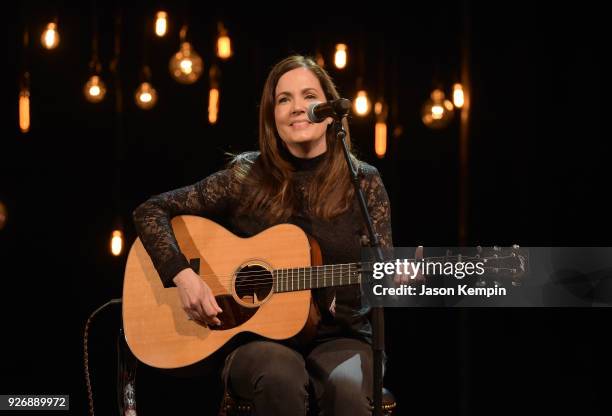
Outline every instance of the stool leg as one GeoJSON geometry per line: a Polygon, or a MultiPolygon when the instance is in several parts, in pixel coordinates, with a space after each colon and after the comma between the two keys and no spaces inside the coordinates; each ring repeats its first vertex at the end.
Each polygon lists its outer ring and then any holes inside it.
{"type": "Polygon", "coordinates": [[[135,393],[136,373],[138,361],[132,353],[126,343],[123,328],[120,328],[117,343],[118,360],[117,377],[117,395],[119,411],[119,416],[136,416],[136,397],[135,393]]]}

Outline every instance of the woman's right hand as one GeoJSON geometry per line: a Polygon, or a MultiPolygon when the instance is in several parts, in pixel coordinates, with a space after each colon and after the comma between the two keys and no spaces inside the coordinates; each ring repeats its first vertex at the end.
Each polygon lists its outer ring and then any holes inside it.
{"type": "Polygon", "coordinates": [[[178,289],[181,302],[188,319],[192,319],[202,324],[209,325],[221,325],[221,321],[217,318],[217,314],[223,312],[217,303],[214,295],[211,289],[206,282],[190,268],[186,268],[176,275],[173,280],[178,289]]]}

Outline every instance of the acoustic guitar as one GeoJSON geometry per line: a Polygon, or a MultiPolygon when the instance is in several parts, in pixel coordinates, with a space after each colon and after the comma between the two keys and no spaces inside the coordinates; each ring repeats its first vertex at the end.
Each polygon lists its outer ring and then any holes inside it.
{"type": "Polygon", "coordinates": [[[222,311],[218,316],[223,325],[209,327],[187,319],[175,287],[165,288],[139,238],[131,247],[126,264],[123,293],[123,321],[126,340],[133,354],[143,363],[161,369],[177,369],[194,365],[209,357],[240,333],[251,333],[275,340],[283,340],[295,337],[305,341],[314,335],[319,318],[318,312],[312,301],[310,289],[359,284],[362,278],[362,263],[322,265],[322,257],[317,241],[308,236],[297,226],[289,224],[276,225],[250,238],[240,238],[216,223],[201,217],[184,215],[173,218],[171,224],[181,251],[189,260],[192,267],[210,286],[222,311]]]}

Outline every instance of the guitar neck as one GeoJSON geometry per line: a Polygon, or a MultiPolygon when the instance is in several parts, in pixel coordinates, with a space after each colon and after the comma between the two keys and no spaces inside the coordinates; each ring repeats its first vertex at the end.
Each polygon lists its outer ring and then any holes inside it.
{"type": "Polygon", "coordinates": [[[332,287],[349,285],[361,283],[361,263],[349,263],[347,264],[326,265],[307,267],[283,269],[277,269],[273,270],[274,284],[274,289],[276,293],[297,291],[328,287],[332,287]]]}
{"type": "MultiPolygon", "coordinates": [[[[356,284],[360,284],[362,280],[362,270],[371,267],[372,263],[368,262],[353,263],[282,269],[272,270],[274,289],[276,293],[306,290],[327,287],[335,287],[356,284]]],[[[485,263],[484,270],[492,270],[498,273],[505,270],[511,273],[516,273],[516,269],[501,266],[504,261],[516,258],[515,254],[503,256],[482,257],[478,256],[474,257],[458,255],[428,257],[423,259],[405,259],[410,262],[440,262],[444,263],[471,262],[480,261],[485,263]],[[492,260],[496,260],[494,267],[488,264],[492,260]]]]}

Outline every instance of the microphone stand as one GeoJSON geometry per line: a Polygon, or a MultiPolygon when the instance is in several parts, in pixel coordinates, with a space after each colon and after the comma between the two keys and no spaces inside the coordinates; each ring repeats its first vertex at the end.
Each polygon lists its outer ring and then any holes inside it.
{"type": "MultiPolygon", "coordinates": [[[[383,416],[382,411],[383,368],[384,336],[384,316],[382,307],[373,307],[371,311],[373,339],[372,345],[373,355],[373,416],[383,416]]],[[[379,239],[374,230],[372,221],[363,192],[360,186],[359,172],[352,162],[346,141],[346,131],[342,122],[347,114],[344,114],[340,117],[334,117],[333,127],[336,135],[336,138],[342,142],[344,155],[350,172],[353,185],[355,189],[355,195],[358,200],[362,215],[366,224],[369,236],[370,246],[374,248],[377,261],[382,262],[384,261],[379,239]]]]}

